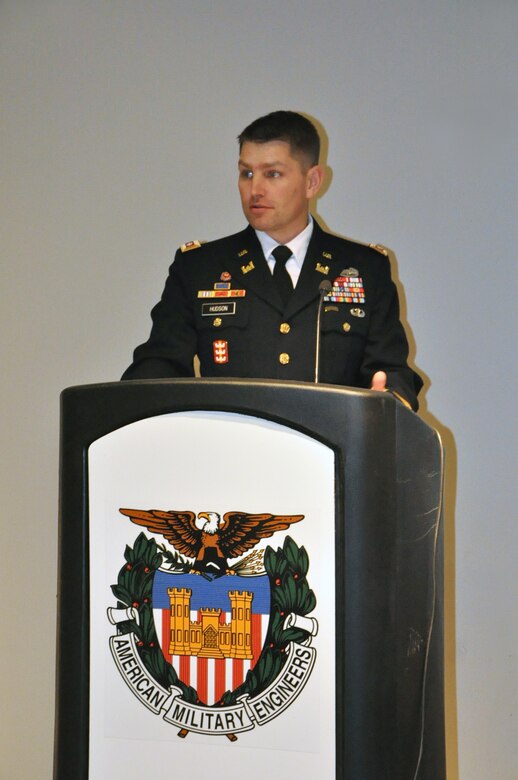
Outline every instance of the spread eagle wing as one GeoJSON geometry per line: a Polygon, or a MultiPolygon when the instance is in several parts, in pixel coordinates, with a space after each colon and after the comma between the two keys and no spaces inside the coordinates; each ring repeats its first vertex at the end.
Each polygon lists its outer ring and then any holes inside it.
{"type": "Polygon", "coordinates": [[[147,528],[150,532],[163,535],[167,541],[181,553],[191,558],[195,558],[201,546],[201,532],[195,525],[196,516],[193,512],[173,510],[169,511],[151,510],[147,511],[143,510],[119,508],[120,513],[130,518],[135,524],[147,528]]]}
{"type": "Polygon", "coordinates": [[[286,530],[290,525],[303,519],[305,515],[289,515],[253,514],[237,511],[225,513],[222,524],[219,530],[219,546],[222,553],[228,558],[234,558],[255,546],[261,539],[270,537],[277,531],[286,530]]]}

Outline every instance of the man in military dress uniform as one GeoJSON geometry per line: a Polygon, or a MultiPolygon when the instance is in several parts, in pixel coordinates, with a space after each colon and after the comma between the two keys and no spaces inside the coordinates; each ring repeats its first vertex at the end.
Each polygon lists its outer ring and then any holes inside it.
{"type": "Polygon", "coordinates": [[[319,382],[391,391],[405,404],[417,410],[417,395],[422,385],[420,377],[407,366],[408,344],[399,316],[399,304],[386,253],[324,232],[309,212],[309,201],[316,196],[323,182],[323,170],[319,163],[320,140],[314,125],[302,115],[289,111],[278,111],[253,121],[239,136],[239,192],[248,227],[237,234],[204,244],[195,241],[183,245],[177,252],[160,302],[152,310],[153,327],[148,341],[135,349],[133,364],[124,372],[123,379],[194,376],[193,358],[199,356],[201,376],[263,378],[315,381],[318,306],[321,299],[319,382]]]}

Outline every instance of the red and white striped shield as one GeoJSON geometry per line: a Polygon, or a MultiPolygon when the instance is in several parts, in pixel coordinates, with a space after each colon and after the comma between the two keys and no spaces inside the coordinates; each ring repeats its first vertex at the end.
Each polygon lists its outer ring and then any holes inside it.
{"type": "Polygon", "coordinates": [[[266,639],[269,621],[270,593],[269,579],[266,574],[251,577],[227,575],[213,579],[194,574],[171,574],[157,570],[154,580],[152,601],[155,626],[165,660],[173,666],[180,680],[197,691],[199,702],[210,706],[218,703],[226,692],[235,690],[244,682],[247,672],[257,663],[266,639]]]}

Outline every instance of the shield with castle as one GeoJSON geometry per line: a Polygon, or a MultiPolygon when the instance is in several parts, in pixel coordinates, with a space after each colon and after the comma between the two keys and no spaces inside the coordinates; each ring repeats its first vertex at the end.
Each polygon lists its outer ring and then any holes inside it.
{"type": "Polygon", "coordinates": [[[117,631],[110,639],[111,654],[124,680],[143,705],[179,729],[178,736],[185,737],[191,732],[224,736],[235,742],[237,734],[263,725],[282,714],[301,693],[313,669],[317,653],[311,642],[319,626],[310,614],[316,607],[316,598],[308,583],[309,558],[305,548],[284,532],[281,546],[265,541],[285,531],[293,532],[305,516],[229,511],[221,515],[215,512],[120,509],[121,514],[150,533],[141,532],[124,552],[125,562],[112,589],[118,605],[108,608],[108,618],[117,631]]]}

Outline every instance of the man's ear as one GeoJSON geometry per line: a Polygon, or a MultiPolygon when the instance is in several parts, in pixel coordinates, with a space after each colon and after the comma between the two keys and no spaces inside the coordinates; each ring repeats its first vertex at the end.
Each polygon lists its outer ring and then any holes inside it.
{"type": "Polygon", "coordinates": [[[308,199],[315,197],[323,184],[324,176],[324,172],[321,165],[315,165],[307,170],[306,187],[306,194],[308,199]]]}

